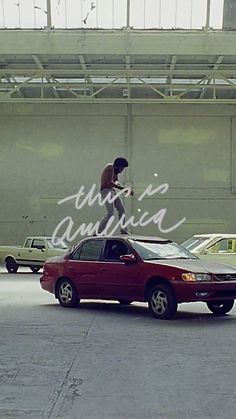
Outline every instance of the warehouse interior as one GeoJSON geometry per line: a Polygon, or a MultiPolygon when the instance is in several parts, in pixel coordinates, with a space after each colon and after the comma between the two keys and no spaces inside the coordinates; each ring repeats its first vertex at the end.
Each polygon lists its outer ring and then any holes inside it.
{"type": "MultiPolygon", "coordinates": [[[[97,222],[105,211],[97,203],[77,210],[73,198],[62,204],[57,202],[77,193],[82,185],[88,193],[94,183],[99,193],[100,175],[104,165],[121,155],[129,160],[129,166],[121,181],[134,188],[135,196],[124,198],[128,217],[133,216],[137,222],[145,211],[151,216],[163,210],[164,217],[161,224],[149,223],[145,226],[130,227],[130,231],[137,234],[168,237],[180,242],[196,233],[234,233],[236,221],[235,205],[236,179],[235,151],[236,147],[236,7],[234,1],[217,2],[209,0],[204,2],[203,24],[199,27],[179,28],[178,18],[181,14],[181,2],[172,1],[176,19],[173,27],[165,28],[157,15],[156,27],[134,27],[133,1],[123,1],[124,20],[121,27],[105,27],[89,27],[86,17],[102,3],[81,1],[85,12],[79,17],[84,21],[76,27],[55,27],[53,21],[53,1],[42,1],[44,26],[38,28],[36,18],[30,27],[19,27],[20,7],[25,1],[19,2],[16,23],[7,24],[7,3],[2,0],[0,43],[1,207],[0,223],[1,227],[0,244],[20,244],[29,235],[51,235],[60,222],[69,215],[74,222],[74,231],[83,223],[97,222]],[[216,3],[221,4],[222,20],[221,27],[211,27],[211,20],[216,3]],[[154,188],[168,183],[168,190],[138,199],[149,184],[154,188]],[[171,231],[167,231],[184,219],[182,223],[171,231]]],[[[141,10],[150,11],[151,4],[140,0],[141,10]]],[[[118,3],[114,0],[110,2],[114,14],[118,3]]],[[[191,0],[193,15],[195,2],[191,0]]],[[[158,7],[164,4],[159,0],[158,7]]]]}

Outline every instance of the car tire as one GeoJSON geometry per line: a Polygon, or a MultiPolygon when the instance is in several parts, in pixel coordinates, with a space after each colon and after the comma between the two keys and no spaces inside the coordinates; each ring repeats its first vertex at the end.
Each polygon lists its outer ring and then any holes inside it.
{"type": "Polygon", "coordinates": [[[227,301],[222,301],[206,302],[207,306],[211,312],[215,315],[223,315],[227,313],[232,309],[234,304],[234,300],[229,300],[227,301]]]}
{"type": "Polygon", "coordinates": [[[71,307],[76,307],[79,303],[80,301],[78,297],[76,289],[72,281],[66,278],[62,278],[59,282],[57,286],[57,291],[56,296],[60,304],[64,307],[73,308],[71,307]]]}
{"type": "Polygon", "coordinates": [[[174,317],[176,313],[178,305],[173,291],[168,285],[162,284],[155,285],[150,291],[148,298],[148,304],[150,313],[155,317],[159,319],[170,319],[174,317]]]}
{"type": "Polygon", "coordinates": [[[5,261],[7,271],[10,273],[16,273],[17,271],[19,266],[13,258],[7,258],[6,263],[5,261]]]}
{"type": "Polygon", "coordinates": [[[33,273],[37,273],[40,269],[42,267],[38,266],[32,266],[34,265],[30,266],[30,268],[33,273]]]}
{"type": "Polygon", "coordinates": [[[130,305],[132,302],[132,300],[126,300],[120,299],[122,300],[118,300],[121,305],[130,305]]]}

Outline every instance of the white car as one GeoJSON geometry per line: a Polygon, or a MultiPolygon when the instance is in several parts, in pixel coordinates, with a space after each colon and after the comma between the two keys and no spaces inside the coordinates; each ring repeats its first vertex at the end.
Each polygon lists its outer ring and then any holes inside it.
{"type": "Polygon", "coordinates": [[[215,234],[201,234],[195,235],[183,242],[181,245],[195,255],[202,259],[216,261],[236,266],[236,234],[215,234]]]}

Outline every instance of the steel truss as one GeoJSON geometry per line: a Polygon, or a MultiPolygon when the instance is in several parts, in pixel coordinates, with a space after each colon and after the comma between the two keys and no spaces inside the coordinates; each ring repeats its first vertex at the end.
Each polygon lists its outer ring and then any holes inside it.
{"type": "MultiPolygon", "coordinates": [[[[156,52],[154,40],[158,41],[160,46],[160,34],[145,38],[143,46],[127,47],[133,38],[119,33],[112,33],[110,41],[107,33],[108,44],[104,46],[105,54],[101,53],[101,46],[97,47],[96,39],[93,32],[90,37],[85,38],[88,44],[86,53],[81,47],[79,53],[74,53],[77,48],[76,37],[74,37],[73,54],[65,52],[65,44],[62,50],[62,54],[57,54],[60,47],[56,44],[56,54],[51,47],[46,49],[44,42],[40,47],[35,42],[35,49],[42,49],[41,53],[32,53],[23,51],[24,47],[15,54],[0,53],[0,102],[57,102],[104,103],[185,103],[236,103],[236,55],[230,52],[227,39],[223,38],[227,47],[221,47],[221,51],[225,49],[226,54],[214,54],[210,55],[203,49],[198,51],[195,46],[195,55],[191,50],[191,42],[184,47],[188,50],[185,54],[184,48],[175,48],[178,53],[172,54],[167,50],[174,49],[174,42],[179,45],[178,37],[166,38],[162,32],[161,39],[168,47],[165,55],[162,50],[156,52]],[[110,46],[117,38],[118,43],[113,54],[110,46]],[[149,39],[152,43],[151,54],[146,54],[145,49],[150,48],[149,39]],[[92,47],[89,43],[91,38],[93,42],[92,47]],[[168,41],[173,39],[173,45],[168,41]],[[123,38],[126,43],[122,46],[123,38]]],[[[188,34],[181,34],[184,43],[188,38],[188,34]]],[[[83,42],[83,34],[77,39],[83,42]]],[[[201,44],[204,39],[201,33],[201,44]]],[[[208,42],[213,42],[208,36],[208,42]]]]}

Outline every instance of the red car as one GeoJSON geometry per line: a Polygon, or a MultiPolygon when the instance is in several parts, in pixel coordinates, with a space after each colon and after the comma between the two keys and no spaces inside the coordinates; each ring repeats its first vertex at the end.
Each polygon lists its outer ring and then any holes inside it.
{"type": "Polygon", "coordinates": [[[44,266],[43,275],[40,280],[42,288],[48,292],[53,293],[63,307],[73,307],[79,304],[80,299],[96,299],[117,300],[122,304],[129,304],[134,301],[148,302],[150,312],[156,317],[162,319],[172,318],[176,313],[178,303],[198,301],[206,302],[209,309],[215,314],[225,314],[232,309],[236,295],[236,268],[229,265],[202,261],[177,244],[169,240],[153,237],[141,237],[129,235],[107,237],[91,237],[83,240],[67,254],[49,259],[44,266]]]}

